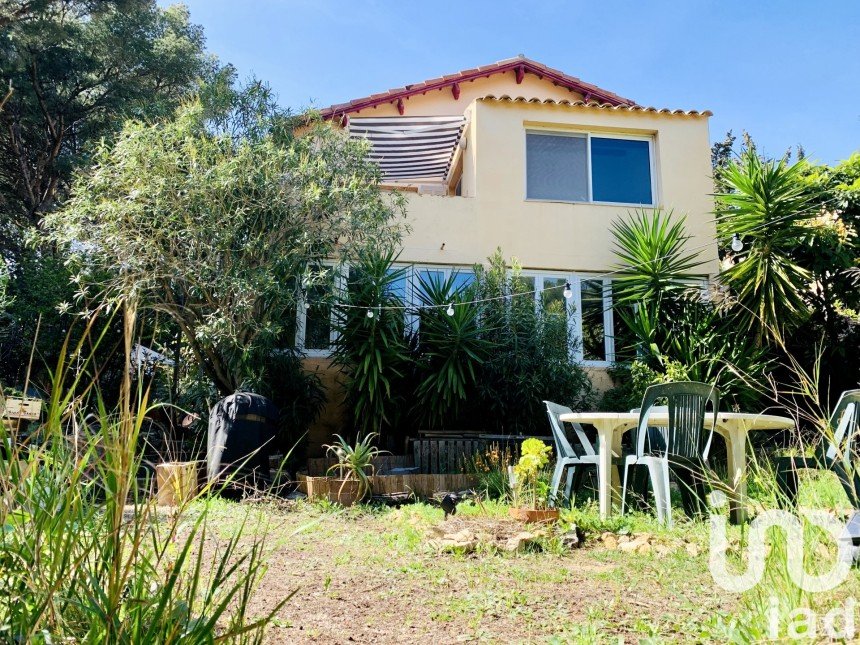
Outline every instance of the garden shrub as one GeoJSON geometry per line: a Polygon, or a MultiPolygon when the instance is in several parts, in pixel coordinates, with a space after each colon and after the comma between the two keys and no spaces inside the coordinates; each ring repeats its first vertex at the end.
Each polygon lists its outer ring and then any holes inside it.
{"type": "MultiPolygon", "coordinates": [[[[0,440],[9,452],[0,463],[0,488],[4,501],[0,506],[0,628],[3,642],[168,643],[261,642],[266,626],[292,594],[284,594],[268,612],[251,614],[250,603],[266,570],[264,537],[246,532],[241,517],[235,530],[216,527],[224,539],[219,549],[205,549],[211,531],[210,500],[198,498],[191,507],[185,502],[168,513],[160,512],[147,492],[149,481],[140,486],[135,477],[140,461],[134,450],[151,410],[146,390],[133,390],[129,379],[124,379],[118,408],[107,408],[87,370],[104,335],[93,333],[64,348],[53,371],[56,377],[38,430],[27,443],[12,441],[0,423],[0,440]],[[90,408],[96,411],[98,431],[70,434],[85,425],[84,416],[90,408]],[[83,367],[66,361],[68,356],[82,356],[83,367]]],[[[134,314],[125,316],[125,348],[130,349],[133,338],[134,314]]],[[[127,374],[130,367],[128,352],[124,352],[127,374]]]]}
{"type": "Polygon", "coordinates": [[[573,314],[570,305],[542,298],[537,306],[529,286],[520,279],[520,269],[515,262],[511,272],[501,253],[501,249],[488,259],[488,266],[476,266],[475,298],[479,299],[496,298],[483,305],[482,320],[485,337],[493,344],[489,359],[481,366],[477,402],[472,412],[483,421],[483,427],[490,432],[505,434],[547,434],[546,411],[542,401],[552,400],[577,410],[589,409],[594,399],[593,387],[586,373],[574,358],[571,350],[576,341],[571,333],[567,317],[573,314]]]}
{"type": "Polygon", "coordinates": [[[307,302],[307,293],[320,289],[329,294],[313,304],[325,307],[330,304],[332,280],[339,266],[357,259],[368,247],[396,247],[402,232],[403,199],[380,190],[381,172],[369,155],[369,147],[314,119],[307,120],[303,129],[294,135],[291,122],[266,89],[254,83],[244,88],[226,88],[222,103],[200,100],[186,102],[172,117],[155,122],[128,121],[114,141],[101,142],[92,152],[93,167],[78,176],[64,208],[45,218],[53,243],[69,252],[77,280],[112,299],[133,292],[143,307],[168,315],[182,331],[183,342],[193,349],[195,361],[224,397],[232,394],[266,365],[258,360],[267,358],[288,329],[294,329],[296,307],[307,302]],[[337,267],[320,262],[330,257],[337,267]]]}
{"type": "Polygon", "coordinates": [[[471,463],[467,465],[467,471],[476,475],[478,482],[477,489],[490,500],[507,500],[510,494],[510,483],[508,471],[508,467],[513,465],[515,459],[512,451],[508,447],[503,447],[498,443],[491,443],[483,453],[475,453],[471,463]]]}
{"type": "Polygon", "coordinates": [[[418,312],[419,328],[413,332],[418,341],[413,343],[416,387],[413,413],[423,427],[456,427],[462,420],[461,412],[470,402],[474,403],[485,366],[498,347],[487,333],[488,328],[482,305],[469,302],[475,291],[470,287],[456,287],[456,272],[446,280],[426,279],[419,275],[419,295],[423,308],[418,312]]]}
{"type": "Polygon", "coordinates": [[[405,328],[404,301],[396,290],[396,283],[403,278],[406,270],[393,268],[395,253],[372,250],[362,254],[351,268],[343,303],[348,306],[335,308],[335,328],[337,335],[332,356],[333,364],[341,369],[344,376],[345,404],[348,411],[350,428],[358,434],[377,433],[387,441],[396,433],[408,409],[410,400],[407,379],[413,370],[413,358],[405,328]],[[369,310],[374,316],[367,316],[369,310]]]}

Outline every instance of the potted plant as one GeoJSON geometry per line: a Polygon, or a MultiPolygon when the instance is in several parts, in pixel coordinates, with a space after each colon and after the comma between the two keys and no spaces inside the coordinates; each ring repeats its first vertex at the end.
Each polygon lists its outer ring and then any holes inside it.
{"type": "Polygon", "coordinates": [[[339,503],[344,506],[350,506],[361,500],[370,492],[375,468],[373,462],[382,452],[371,443],[378,433],[369,433],[363,439],[359,436],[356,441],[355,445],[350,445],[341,435],[335,435],[337,442],[326,446],[327,453],[336,457],[338,461],[328,469],[328,473],[337,472],[339,477],[330,479],[328,489],[328,496],[330,501],[339,503]]]}
{"type": "Polygon", "coordinates": [[[519,460],[515,466],[509,466],[509,473],[512,496],[512,504],[508,514],[515,519],[528,523],[546,523],[555,522],[559,516],[559,509],[549,508],[549,496],[550,488],[541,473],[548,464],[551,447],[539,439],[530,438],[523,441],[519,460]]]}

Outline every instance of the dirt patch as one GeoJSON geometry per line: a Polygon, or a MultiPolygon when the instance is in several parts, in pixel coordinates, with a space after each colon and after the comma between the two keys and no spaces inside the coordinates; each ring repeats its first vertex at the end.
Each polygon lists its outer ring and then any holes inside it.
{"type": "MultiPolygon", "coordinates": [[[[592,545],[573,550],[535,548],[512,553],[503,547],[525,527],[506,518],[457,516],[443,521],[441,512],[404,510],[358,515],[321,513],[313,510],[274,510],[268,517],[265,529],[270,550],[269,568],[251,605],[251,616],[264,614],[290,593],[296,593],[284,607],[266,636],[269,643],[389,643],[412,642],[453,643],[479,640],[494,642],[543,642],[552,636],[575,641],[618,634],[634,642],[646,634],[635,634],[643,623],[676,637],[678,614],[694,614],[701,602],[692,584],[683,595],[667,594],[664,585],[673,583],[667,577],[658,584],[647,584],[648,566],[631,569],[624,561],[632,555],[604,548],[597,535],[592,545]],[[443,536],[460,533],[476,537],[476,548],[446,550],[438,543],[443,536]]],[[[696,577],[684,573],[689,582],[696,577]]]]}

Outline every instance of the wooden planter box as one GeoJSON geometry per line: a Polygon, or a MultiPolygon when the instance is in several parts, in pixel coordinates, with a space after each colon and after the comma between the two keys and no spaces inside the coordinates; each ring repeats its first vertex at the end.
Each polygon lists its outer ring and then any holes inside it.
{"type": "MultiPolygon", "coordinates": [[[[431,475],[423,474],[404,474],[402,475],[378,475],[371,478],[372,486],[372,493],[381,495],[397,493],[411,493],[418,498],[425,498],[430,497],[439,492],[461,491],[473,488],[477,483],[477,476],[464,474],[431,475]]],[[[315,477],[306,475],[298,474],[299,490],[307,495],[309,500],[320,499],[328,499],[333,502],[338,501],[336,497],[342,480],[328,477],[315,477]]],[[[344,486],[344,493],[348,490],[344,486]]],[[[342,505],[349,505],[341,501],[342,505]]]]}
{"type": "Polygon", "coordinates": [[[373,494],[389,494],[406,492],[411,493],[418,498],[428,498],[439,492],[456,492],[474,488],[477,484],[477,476],[469,474],[405,474],[401,475],[380,475],[372,478],[373,494]]]}
{"type": "Polygon", "coordinates": [[[358,480],[346,480],[330,477],[317,477],[309,476],[299,473],[298,478],[298,489],[307,495],[309,500],[325,499],[333,503],[338,503],[344,506],[350,506],[359,501],[360,486],[358,480]]]}
{"type": "Polygon", "coordinates": [[[535,523],[546,524],[555,523],[559,518],[559,509],[543,509],[517,508],[509,508],[509,516],[519,521],[526,523],[535,523]]]}

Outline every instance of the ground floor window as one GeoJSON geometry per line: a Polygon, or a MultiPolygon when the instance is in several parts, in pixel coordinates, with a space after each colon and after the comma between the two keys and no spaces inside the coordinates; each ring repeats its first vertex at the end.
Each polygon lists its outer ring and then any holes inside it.
{"type": "MultiPolygon", "coordinates": [[[[614,362],[633,359],[632,342],[620,317],[614,314],[612,304],[612,284],[610,279],[588,274],[543,272],[524,270],[518,279],[524,291],[534,292],[535,307],[541,306],[541,310],[566,316],[575,342],[571,350],[573,357],[587,365],[605,366],[614,362]],[[564,291],[569,283],[571,292],[570,299],[565,298],[564,291]]],[[[343,267],[340,274],[332,278],[330,287],[321,286],[308,289],[305,296],[308,302],[297,308],[296,325],[296,346],[312,356],[327,356],[335,340],[333,329],[333,306],[326,304],[325,289],[345,284],[348,278],[354,278],[349,267],[343,267]]],[[[443,283],[451,278],[455,288],[466,287],[476,279],[472,267],[450,267],[409,265],[407,271],[391,287],[407,308],[421,306],[422,284],[443,283]]],[[[403,312],[407,327],[414,330],[418,324],[418,315],[408,309],[403,312]]]]}

